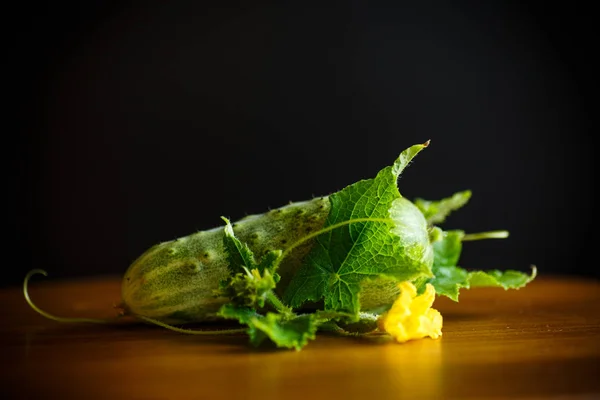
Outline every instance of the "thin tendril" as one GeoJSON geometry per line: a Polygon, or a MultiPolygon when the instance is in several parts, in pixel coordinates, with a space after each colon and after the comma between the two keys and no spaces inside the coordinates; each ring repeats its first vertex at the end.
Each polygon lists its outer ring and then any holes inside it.
{"type": "Polygon", "coordinates": [[[138,315],[133,316],[144,321],[164,328],[173,331],[180,333],[194,335],[216,335],[238,333],[246,332],[245,328],[234,329],[212,330],[194,330],[176,327],[162,322],[149,317],[138,315]]]}
{"type": "Polygon", "coordinates": [[[48,313],[42,310],[35,305],[30,298],[28,291],[28,283],[31,277],[36,274],[41,274],[47,277],[47,272],[43,270],[39,269],[32,269],[26,276],[24,280],[23,286],[23,290],[24,296],[27,302],[31,307],[34,310],[46,318],[52,320],[59,322],[72,323],[85,323],[106,324],[114,322],[114,320],[91,319],[89,318],[78,318],[58,317],[48,313]]]}
{"type": "MultiPolygon", "coordinates": [[[[30,298],[28,291],[28,285],[29,281],[33,275],[39,274],[47,276],[47,272],[41,269],[34,269],[29,272],[24,279],[23,288],[24,297],[31,308],[46,318],[59,322],[74,323],[85,323],[108,324],[114,322],[114,320],[108,320],[84,318],[74,318],[58,317],[42,310],[34,304],[30,298]]],[[[214,335],[234,333],[245,332],[245,329],[235,329],[212,331],[201,331],[178,328],[164,323],[151,318],[139,315],[131,315],[134,317],[155,325],[177,332],[188,334],[201,335],[214,335]]]]}
{"type": "Polygon", "coordinates": [[[267,294],[266,299],[274,306],[277,311],[289,317],[293,317],[295,315],[292,309],[284,304],[272,290],[268,290],[270,291],[267,294]]]}
{"type": "Polygon", "coordinates": [[[484,239],[501,239],[509,237],[509,232],[504,230],[494,231],[482,232],[478,233],[466,234],[462,237],[461,241],[472,241],[484,239]]]}

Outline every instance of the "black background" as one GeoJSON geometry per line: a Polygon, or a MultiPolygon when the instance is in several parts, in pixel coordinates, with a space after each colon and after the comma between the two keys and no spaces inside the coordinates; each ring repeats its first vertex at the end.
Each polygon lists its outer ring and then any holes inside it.
{"type": "Polygon", "coordinates": [[[594,43],[591,9],[575,2],[553,6],[541,3],[430,1],[397,4],[359,1],[312,7],[307,2],[206,5],[199,1],[91,2],[52,4],[15,10],[8,51],[10,102],[18,108],[7,117],[15,122],[4,137],[16,138],[16,145],[5,146],[9,153],[7,208],[10,260],[4,265],[3,284],[19,284],[29,268],[46,268],[49,279],[123,273],[131,261],[152,244],[223,224],[220,215],[233,219],[338,190],[389,165],[405,147],[431,139],[431,146],[417,157],[398,182],[403,196],[437,199],[467,188],[474,192],[470,204],[450,217],[445,226],[472,232],[507,228],[510,238],[465,244],[462,267],[528,270],[535,263],[541,274],[563,273],[599,277],[594,264],[586,262],[595,243],[592,191],[594,185],[591,102],[594,43]]]}

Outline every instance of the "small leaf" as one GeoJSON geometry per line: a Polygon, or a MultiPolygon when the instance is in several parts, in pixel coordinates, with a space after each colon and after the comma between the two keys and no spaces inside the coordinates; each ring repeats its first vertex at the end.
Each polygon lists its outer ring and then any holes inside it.
{"type": "Polygon", "coordinates": [[[319,314],[308,314],[302,315],[289,319],[280,314],[270,312],[263,316],[255,312],[252,308],[236,306],[230,304],[226,304],[221,307],[218,315],[224,318],[237,320],[240,323],[248,325],[248,334],[250,338],[250,342],[255,346],[259,346],[267,338],[274,343],[277,347],[292,348],[299,350],[307,344],[309,340],[315,339],[317,330],[320,323],[324,323],[328,319],[317,316],[319,314]]]}
{"type": "Polygon", "coordinates": [[[416,206],[420,209],[429,224],[438,224],[444,222],[450,213],[464,206],[469,200],[471,196],[471,191],[467,190],[465,191],[457,192],[450,197],[437,201],[430,201],[418,198],[414,202],[416,206]]]}
{"type": "Polygon", "coordinates": [[[276,281],[267,268],[261,275],[257,268],[248,271],[244,266],[245,272],[236,274],[225,283],[220,285],[221,288],[219,294],[230,298],[234,304],[257,308],[264,307],[266,299],[271,290],[276,287],[276,281]]]}
{"type": "Polygon", "coordinates": [[[232,319],[237,321],[243,324],[248,324],[252,319],[260,316],[255,310],[249,307],[238,306],[231,304],[224,304],[220,309],[217,314],[217,315],[222,317],[226,319],[232,319]]]}
{"type": "Polygon", "coordinates": [[[433,243],[434,256],[432,268],[435,276],[435,271],[436,267],[451,267],[457,265],[462,251],[462,237],[464,236],[464,232],[460,230],[454,230],[452,231],[444,231],[442,235],[442,239],[433,243]]]}
{"type": "MultiPolygon", "coordinates": [[[[256,266],[260,273],[262,273],[266,270],[269,270],[272,274],[277,269],[280,258],[282,254],[282,250],[271,250],[266,253],[261,259],[260,263],[256,266]]],[[[280,280],[277,277],[276,281],[280,280]]]]}
{"type": "Polygon", "coordinates": [[[249,325],[254,329],[254,334],[250,333],[252,343],[257,347],[264,339],[266,335],[277,347],[292,348],[299,350],[307,344],[309,340],[315,339],[318,326],[315,315],[309,314],[298,316],[290,320],[284,320],[280,314],[268,313],[264,318],[254,318],[249,325]]]}
{"type": "Polygon", "coordinates": [[[243,243],[235,237],[232,226],[229,220],[223,217],[222,218],[226,223],[224,231],[223,243],[226,251],[229,268],[232,273],[240,273],[244,272],[244,268],[251,269],[256,267],[256,263],[253,252],[249,248],[247,244],[243,243]]]}
{"type": "Polygon", "coordinates": [[[427,142],[418,145],[414,145],[403,151],[394,163],[392,167],[392,173],[395,177],[397,179],[417,154],[425,148],[429,146],[430,142],[429,139],[427,142]]]}
{"type": "Polygon", "coordinates": [[[500,270],[482,271],[478,271],[470,272],[468,276],[470,287],[501,287],[505,289],[518,289],[526,285],[533,280],[534,280],[537,274],[537,268],[533,266],[531,275],[518,271],[512,270],[498,271],[500,270]]]}
{"type": "Polygon", "coordinates": [[[469,288],[469,275],[467,271],[456,266],[442,266],[434,268],[435,277],[428,282],[434,286],[436,294],[446,296],[454,301],[458,301],[460,288],[469,288]]]}
{"type": "MultiPolygon", "coordinates": [[[[442,239],[433,243],[434,253],[434,259],[432,270],[435,277],[424,282],[433,284],[437,294],[446,296],[453,300],[458,301],[460,289],[467,289],[475,287],[501,287],[505,289],[517,289],[524,286],[533,280],[536,275],[535,267],[531,275],[512,270],[502,271],[497,270],[485,271],[474,271],[470,272],[457,266],[462,249],[462,240],[467,236],[461,230],[443,231],[442,239]]],[[[422,290],[424,283],[420,281],[417,287],[422,290]]]]}

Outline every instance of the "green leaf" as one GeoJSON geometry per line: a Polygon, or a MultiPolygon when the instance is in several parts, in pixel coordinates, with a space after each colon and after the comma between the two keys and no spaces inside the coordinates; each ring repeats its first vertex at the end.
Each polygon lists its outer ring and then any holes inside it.
{"type": "Polygon", "coordinates": [[[537,269],[533,266],[531,275],[519,271],[511,270],[500,271],[498,270],[469,272],[469,283],[470,287],[501,287],[505,289],[518,289],[526,285],[533,280],[534,280],[537,274],[537,269]]]}
{"type": "Polygon", "coordinates": [[[229,304],[223,305],[218,314],[224,318],[238,320],[240,323],[248,325],[248,334],[251,342],[254,346],[258,346],[267,339],[274,343],[277,347],[288,348],[294,348],[298,351],[307,344],[309,340],[315,339],[319,323],[325,322],[326,318],[321,318],[316,314],[308,314],[302,315],[289,319],[280,314],[270,312],[263,316],[255,312],[252,308],[236,306],[229,304]]]}
{"type": "Polygon", "coordinates": [[[427,144],[413,146],[403,152],[393,165],[380,171],[374,179],[359,181],[330,196],[331,210],[322,234],[317,237],[315,246],[307,256],[304,263],[291,281],[284,294],[284,301],[293,307],[298,307],[307,301],[317,301],[324,298],[325,310],[344,312],[357,317],[360,308],[358,296],[361,280],[382,276],[388,276],[400,280],[411,280],[423,275],[431,276],[432,253],[430,248],[426,222],[420,211],[409,201],[401,197],[397,187],[398,176],[410,162],[427,144]],[[336,229],[327,230],[328,226],[336,229]]]}
{"type": "Polygon", "coordinates": [[[266,253],[258,264],[253,253],[247,245],[235,237],[231,223],[226,218],[222,217],[226,224],[224,231],[223,242],[231,274],[228,279],[220,282],[219,289],[216,294],[229,297],[235,305],[254,307],[264,307],[265,301],[275,287],[280,278],[275,271],[282,254],[282,250],[273,250],[266,253]]]}
{"type": "Polygon", "coordinates": [[[226,319],[236,320],[241,323],[248,326],[247,333],[250,337],[250,341],[253,345],[257,346],[268,337],[263,332],[255,327],[255,321],[265,318],[250,307],[239,306],[232,304],[226,304],[222,306],[217,314],[218,315],[226,319]]]}
{"type": "Polygon", "coordinates": [[[429,224],[438,224],[444,222],[450,213],[464,206],[469,200],[471,196],[471,191],[467,190],[465,191],[457,192],[450,197],[437,201],[430,201],[419,198],[415,199],[415,204],[421,211],[429,224]]]}
{"type": "Polygon", "coordinates": [[[395,177],[397,179],[418,153],[425,148],[429,146],[430,142],[429,140],[422,144],[412,146],[402,152],[394,163],[392,167],[392,173],[395,177]]]}
{"type": "Polygon", "coordinates": [[[231,319],[236,320],[242,324],[246,324],[250,323],[253,318],[262,317],[255,310],[249,307],[239,306],[230,303],[222,306],[218,311],[217,315],[222,317],[226,319],[231,319]]]}
{"type": "Polygon", "coordinates": [[[425,281],[421,280],[416,283],[419,293],[423,292],[426,282],[433,285],[438,295],[444,295],[458,302],[459,289],[468,287],[468,275],[466,271],[456,266],[459,260],[462,249],[462,239],[465,233],[460,230],[454,230],[452,231],[442,231],[440,236],[433,244],[434,255],[432,269],[434,277],[425,281]]]}
{"type": "Polygon", "coordinates": [[[225,224],[223,241],[229,265],[230,272],[235,273],[241,273],[246,269],[250,270],[256,268],[262,275],[265,270],[269,270],[271,274],[275,276],[275,272],[278,266],[282,252],[281,250],[270,250],[262,257],[259,263],[256,262],[254,255],[246,243],[242,243],[235,235],[230,221],[224,217],[221,218],[227,223],[225,224]]]}
{"type": "Polygon", "coordinates": [[[435,268],[445,266],[457,266],[462,250],[462,239],[464,235],[464,232],[460,230],[454,230],[452,231],[444,231],[442,235],[442,239],[433,243],[433,249],[434,253],[433,266],[432,268],[435,275],[435,268]]]}
{"type": "Polygon", "coordinates": [[[427,283],[431,283],[435,287],[436,294],[446,296],[454,301],[458,301],[460,288],[469,288],[469,275],[467,271],[457,266],[440,266],[434,268],[435,278],[432,279],[427,283]]]}
{"type": "Polygon", "coordinates": [[[251,325],[250,340],[257,347],[267,336],[277,347],[292,348],[299,350],[307,344],[309,340],[315,339],[318,326],[315,315],[311,314],[300,315],[290,320],[284,320],[280,314],[268,313],[265,317],[252,319],[251,325]]]}
{"type": "Polygon", "coordinates": [[[276,286],[276,282],[273,276],[268,269],[264,270],[262,276],[256,267],[250,271],[244,267],[245,273],[240,273],[236,274],[223,284],[221,284],[221,289],[219,294],[229,297],[233,303],[251,307],[264,307],[268,295],[276,286]]]}
{"type": "MultiPolygon", "coordinates": [[[[474,271],[470,272],[457,266],[460,256],[462,248],[462,242],[465,238],[474,236],[465,235],[463,231],[457,230],[443,232],[442,239],[433,243],[434,253],[434,258],[432,270],[435,277],[425,282],[433,285],[438,295],[444,295],[457,302],[458,300],[460,289],[468,289],[474,287],[502,287],[505,289],[517,289],[524,286],[535,278],[536,273],[535,268],[531,275],[526,274],[518,271],[508,270],[503,272],[498,270],[484,271],[474,271]]],[[[485,233],[480,236],[486,238],[485,233]]]]}
{"type": "Polygon", "coordinates": [[[278,264],[282,255],[282,250],[270,250],[262,257],[260,263],[255,267],[262,273],[267,270],[272,273],[275,278],[275,281],[278,282],[280,277],[274,272],[277,270],[278,264]]]}
{"type": "Polygon", "coordinates": [[[244,268],[251,269],[255,268],[257,264],[255,260],[254,255],[247,245],[236,238],[230,221],[224,217],[221,218],[227,223],[224,229],[224,234],[223,241],[226,253],[230,271],[235,274],[236,273],[244,273],[244,268]]]}

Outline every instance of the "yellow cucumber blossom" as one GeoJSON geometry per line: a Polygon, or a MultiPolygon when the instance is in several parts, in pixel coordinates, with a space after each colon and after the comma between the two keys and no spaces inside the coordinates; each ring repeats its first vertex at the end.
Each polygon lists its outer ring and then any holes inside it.
{"type": "Polygon", "coordinates": [[[442,335],[441,329],[443,320],[441,314],[436,310],[431,308],[435,298],[435,289],[431,284],[427,284],[424,293],[418,296],[416,288],[411,282],[403,282],[398,285],[401,291],[399,296],[390,309],[379,317],[378,322],[379,329],[386,332],[392,336],[397,342],[402,343],[414,339],[420,339],[428,336],[435,339],[442,335]]]}

